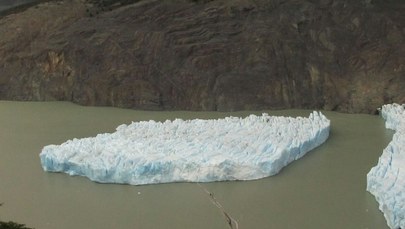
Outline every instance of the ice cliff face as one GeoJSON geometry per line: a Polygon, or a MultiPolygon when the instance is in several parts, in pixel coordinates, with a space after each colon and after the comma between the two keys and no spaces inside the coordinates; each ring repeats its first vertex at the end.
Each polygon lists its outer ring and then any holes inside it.
{"type": "Polygon", "coordinates": [[[403,105],[393,104],[385,105],[381,108],[382,116],[386,121],[386,128],[392,129],[396,131],[391,142],[389,144],[384,150],[382,156],[380,157],[377,165],[371,169],[367,176],[367,190],[374,195],[379,203],[379,209],[383,212],[389,227],[393,229],[405,228],[405,110],[403,105]]]}
{"type": "Polygon", "coordinates": [[[276,174],[285,166],[291,162],[303,156],[309,151],[323,143],[329,136],[330,121],[321,113],[314,112],[307,118],[276,117],[265,114],[261,116],[251,115],[245,118],[230,117],[216,120],[185,120],[177,119],[173,121],[157,122],[153,121],[135,122],[117,127],[116,132],[109,134],[100,134],[95,137],[70,140],[60,145],[51,145],[44,147],[40,155],[42,166],[45,171],[56,172],[65,172],[71,175],[85,176],[94,181],[105,183],[123,183],[136,185],[157,183],[176,182],[204,182],[230,180],[246,180],[257,179],[276,174]]]}

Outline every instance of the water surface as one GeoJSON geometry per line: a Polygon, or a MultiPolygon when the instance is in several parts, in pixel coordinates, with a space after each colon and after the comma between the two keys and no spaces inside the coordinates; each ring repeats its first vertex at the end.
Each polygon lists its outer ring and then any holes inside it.
{"type": "MultiPolygon", "coordinates": [[[[178,118],[217,118],[231,115],[236,116],[245,116],[251,113],[261,114],[263,111],[226,113],[210,112],[151,112],[99,107],[84,107],[62,102],[11,102],[1,101],[0,106],[0,202],[5,203],[0,209],[0,220],[6,221],[11,220],[23,223],[38,229],[98,228],[100,229],[123,228],[229,228],[221,212],[211,201],[202,188],[209,190],[229,214],[239,222],[239,228],[328,229],[388,228],[373,196],[366,191],[366,174],[376,163],[384,148],[392,138],[392,132],[384,128],[383,120],[377,116],[345,114],[330,112],[323,112],[332,122],[331,135],[325,144],[283,169],[279,175],[254,181],[205,183],[200,186],[194,183],[181,183],[137,186],[106,184],[98,184],[82,177],[71,177],[65,174],[45,173],[40,166],[39,154],[43,146],[50,144],[59,144],[69,139],[93,136],[99,133],[113,132],[119,124],[142,120],[162,120],[178,118]]],[[[266,111],[273,115],[306,116],[312,111],[302,110],[266,111]]]]}
{"type": "Polygon", "coordinates": [[[11,9],[11,8],[19,6],[24,4],[31,3],[38,1],[39,0],[0,0],[0,12],[6,10],[11,9]]]}

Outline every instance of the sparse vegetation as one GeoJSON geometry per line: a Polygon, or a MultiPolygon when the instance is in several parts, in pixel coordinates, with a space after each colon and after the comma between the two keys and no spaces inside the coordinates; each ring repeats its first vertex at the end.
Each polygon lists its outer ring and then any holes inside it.
{"type": "Polygon", "coordinates": [[[119,6],[126,5],[138,2],[141,0],[88,0],[88,2],[96,5],[100,7],[110,7],[115,5],[119,6]]]}
{"type": "Polygon", "coordinates": [[[207,3],[215,0],[190,0],[191,2],[200,3],[207,3]]]}
{"type": "Polygon", "coordinates": [[[0,221],[0,229],[33,229],[27,227],[23,224],[21,224],[13,222],[9,221],[11,222],[4,222],[0,221]]]}
{"type": "MultiPolygon", "coordinates": [[[[118,8],[122,6],[139,2],[142,0],[88,0],[86,1],[89,6],[86,10],[87,16],[92,17],[98,15],[103,12],[110,11],[114,9],[118,8]]],[[[213,1],[215,0],[189,0],[188,1],[202,4],[213,1]]]]}
{"type": "MultiPolygon", "coordinates": [[[[14,222],[11,221],[7,222],[0,221],[0,229],[34,229],[32,228],[26,227],[25,224],[21,224],[14,222]]],[[[2,204],[4,203],[0,203],[0,206],[4,205],[2,204]]]]}
{"type": "Polygon", "coordinates": [[[86,12],[89,17],[92,17],[99,14],[103,12],[110,11],[116,8],[126,5],[138,2],[141,0],[88,0],[86,1],[89,5],[89,8],[86,9],[86,12]]]}

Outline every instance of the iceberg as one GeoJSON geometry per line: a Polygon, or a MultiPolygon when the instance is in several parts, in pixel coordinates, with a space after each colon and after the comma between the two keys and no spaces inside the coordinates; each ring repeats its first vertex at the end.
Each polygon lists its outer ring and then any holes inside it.
{"type": "Polygon", "coordinates": [[[128,125],[124,124],[117,127],[114,133],[99,134],[95,137],[69,140],[61,145],[51,145],[45,146],[40,154],[40,158],[43,169],[50,172],[64,172],[71,175],[85,176],[94,181],[102,183],[118,183],[136,185],[175,182],[204,182],[234,180],[249,180],[262,178],[276,174],[289,163],[302,157],[309,151],[322,144],[329,137],[330,122],[322,113],[314,111],[307,118],[299,117],[295,118],[271,116],[265,113],[260,116],[252,115],[245,118],[227,117],[222,119],[208,120],[197,119],[189,120],[176,119],[172,121],[168,120],[163,122],[149,121],[133,122],[128,125]]]}
{"type": "Polygon", "coordinates": [[[373,167],[367,175],[367,190],[374,195],[379,204],[379,208],[383,213],[386,219],[388,226],[393,229],[405,228],[405,112],[404,105],[392,104],[382,106],[381,110],[381,114],[385,121],[386,128],[393,129],[395,133],[392,140],[384,150],[375,167],[373,167]]]}

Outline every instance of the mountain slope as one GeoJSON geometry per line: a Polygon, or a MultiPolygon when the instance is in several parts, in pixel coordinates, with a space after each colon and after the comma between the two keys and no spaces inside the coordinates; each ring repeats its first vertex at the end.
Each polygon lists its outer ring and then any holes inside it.
{"type": "Polygon", "coordinates": [[[77,0],[44,3],[20,12],[0,18],[0,98],[15,100],[67,100],[86,105],[103,105],[144,109],[228,110],[255,109],[306,108],[371,113],[382,104],[393,102],[405,102],[405,28],[404,5],[401,1],[295,0],[282,0],[262,1],[258,0],[170,1],[142,1],[124,6],[104,7],[77,0]]]}

